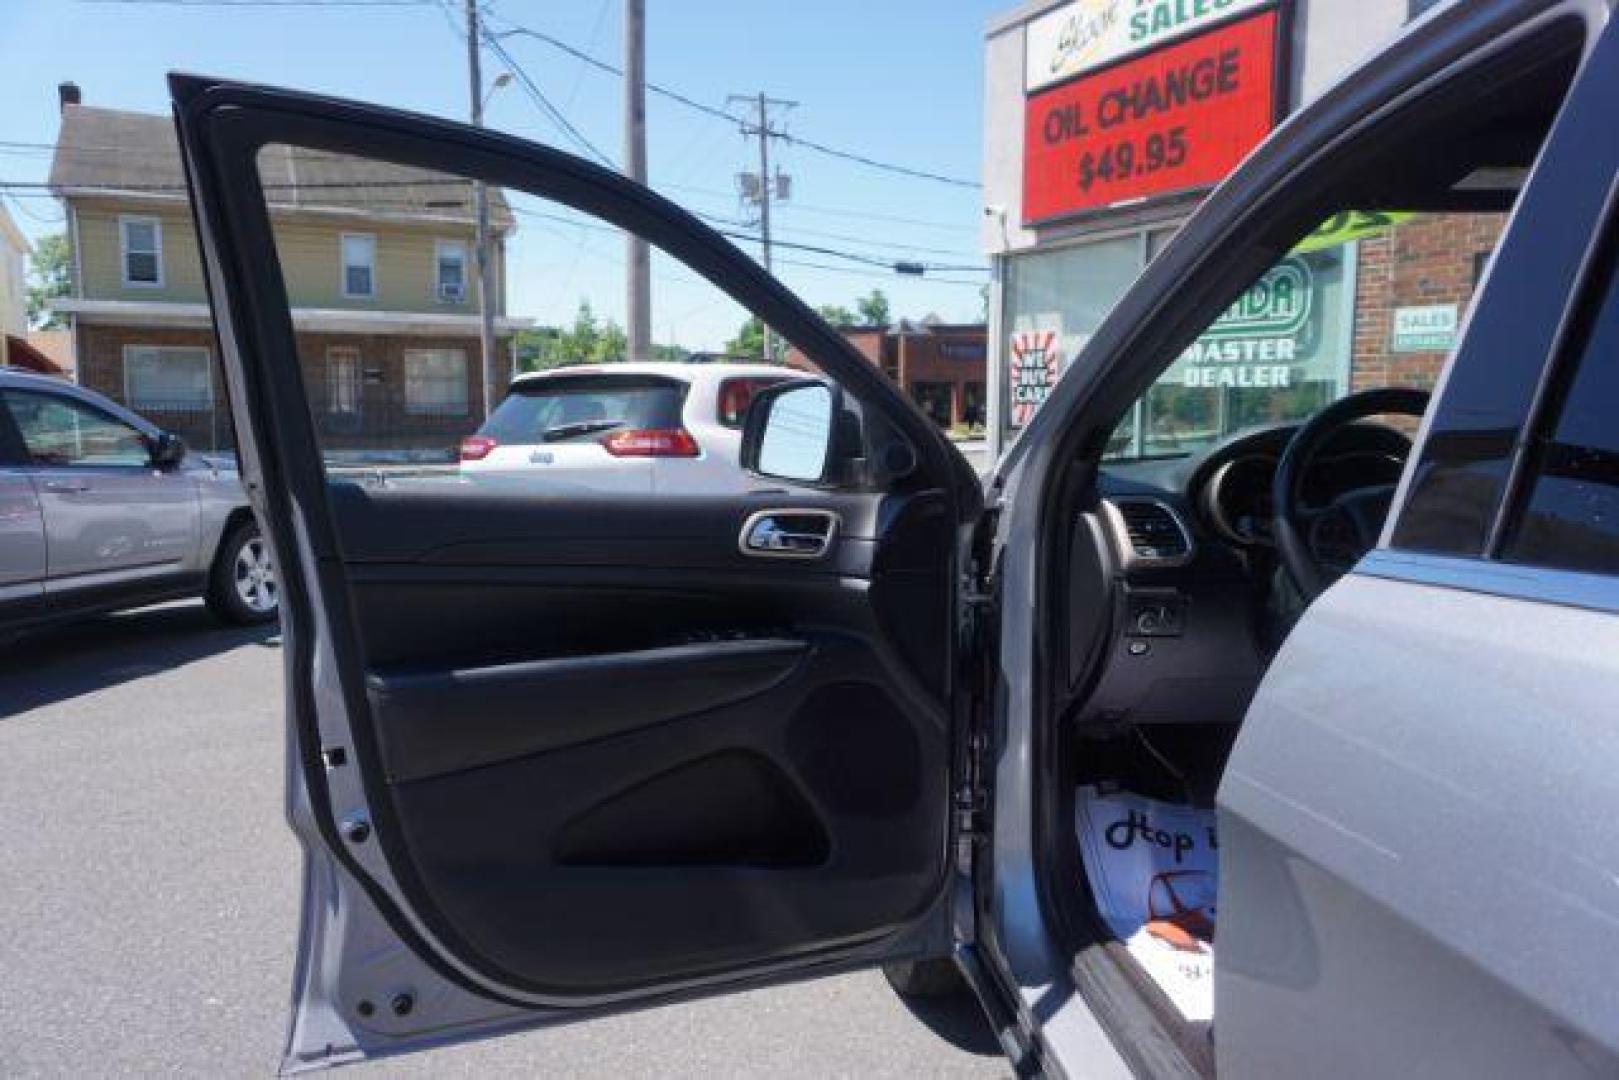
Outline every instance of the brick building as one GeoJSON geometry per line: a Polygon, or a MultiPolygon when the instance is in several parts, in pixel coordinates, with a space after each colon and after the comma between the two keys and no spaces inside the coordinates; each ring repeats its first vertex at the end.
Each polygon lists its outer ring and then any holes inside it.
{"type": "MultiPolygon", "coordinates": [[[[462,178],[298,147],[265,148],[259,163],[296,336],[299,365],[324,453],[334,460],[446,459],[484,413],[471,183],[462,178]]],[[[79,382],[124,404],[204,450],[233,446],[200,259],[170,118],[84,106],[75,85],[61,87],[61,126],[49,181],[64,204],[73,259],[73,293],[52,304],[71,326],[75,376],[79,382]]],[[[498,353],[506,357],[512,332],[530,323],[505,316],[505,246],[515,222],[501,192],[490,192],[498,353]]],[[[490,374],[497,392],[511,365],[503,358],[490,374]]]]}
{"type": "Polygon", "coordinates": [[[1359,241],[1350,390],[1392,385],[1433,387],[1448,353],[1448,344],[1422,349],[1423,342],[1409,342],[1396,352],[1395,312],[1454,306],[1457,323],[1464,317],[1485,265],[1504,228],[1506,217],[1500,214],[1419,215],[1359,241]]]}
{"type": "MultiPolygon", "coordinates": [[[[918,321],[902,320],[892,326],[856,326],[843,329],[844,336],[872,365],[878,367],[942,427],[956,429],[984,424],[987,341],[985,324],[948,324],[932,316],[918,321]]],[[[796,348],[788,350],[788,365],[810,370],[811,366],[796,348]]]]}

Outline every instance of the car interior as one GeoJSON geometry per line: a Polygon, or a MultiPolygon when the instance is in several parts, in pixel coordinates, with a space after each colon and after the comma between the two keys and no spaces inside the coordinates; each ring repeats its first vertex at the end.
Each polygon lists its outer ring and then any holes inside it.
{"type": "MultiPolygon", "coordinates": [[[[1059,467],[1048,482],[1051,534],[1045,538],[1051,589],[1041,619],[1050,637],[1048,737],[1041,772],[1041,850],[1047,854],[1044,906],[1072,954],[1075,985],[1114,1032],[1158,1034],[1187,1072],[1212,1076],[1218,1026],[1210,992],[1218,940],[1214,796],[1249,702],[1291,627],[1313,596],[1376,544],[1431,389],[1373,380],[1334,404],[1295,389],[1212,390],[1217,407],[1252,422],[1177,446],[1141,445],[1135,401],[1144,401],[1149,424],[1175,414],[1174,393],[1159,386],[1118,397],[1108,423],[1065,432],[1059,467]],[[1109,908],[1126,875],[1119,852],[1154,845],[1162,851],[1141,876],[1164,870],[1142,887],[1133,924],[1109,908]]],[[[1579,27],[1557,25],[1409,107],[1335,169],[1334,182],[1303,192],[1265,235],[1253,237],[1252,265],[1275,264],[1319,222],[1348,210],[1468,215],[1498,221],[1508,212],[1566,93],[1584,41],[1579,27]]],[[[1213,321],[1207,317],[1165,344],[1155,378],[1213,321]]],[[[1200,305],[1218,314],[1240,294],[1229,291],[1200,305]]]]}

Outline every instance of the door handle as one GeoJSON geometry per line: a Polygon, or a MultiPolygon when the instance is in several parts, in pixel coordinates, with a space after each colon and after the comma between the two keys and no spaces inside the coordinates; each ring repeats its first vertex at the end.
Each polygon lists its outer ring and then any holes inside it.
{"type": "Polygon", "coordinates": [[[84,493],[92,490],[90,483],[83,481],[59,480],[51,480],[44,483],[46,490],[55,493],[84,493]]]}
{"type": "Polygon", "coordinates": [[[819,558],[829,550],[838,528],[839,516],[832,511],[813,509],[762,510],[749,516],[743,525],[739,545],[743,554],[756,557],[811,559],[819,558]]]}

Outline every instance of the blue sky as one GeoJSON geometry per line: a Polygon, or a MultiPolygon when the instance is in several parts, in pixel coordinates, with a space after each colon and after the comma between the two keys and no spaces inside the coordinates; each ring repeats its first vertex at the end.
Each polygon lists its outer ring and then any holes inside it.
{"type": "MultiPolygon", "coordinates": [[[[786,130],[823,143],[948,176],[977,179],[981,153],[982,26],[1009,0],[753,0],[648,0],[648,78],[718,108],[731,93],[759,91],[800,102],[786,117],[786,130]]],[[[77,81],[87,104],[166,112],[165,72],[186,70],[288,85],[458,118],[467,113],[464,43],[442,7],[228,7],[63,0],[5,0],[0,5],[0,40],[8,44],[0,70],[0,141],[47,143],[56,139],[56,83],[77,81]]],[[[776,143],[780,166],[793,177],[793,197],[774,214],[778,238],[868,254],[952,264],[984,264],[977,242],[978,191],[894,175],[776,143]]],[[[609,316],[622,313],[621,243],[595,230],[525,218],[512,254],[512,309],[548,322],[569,318],[581,295],[609,316]]],[[[730,218],[745,216],[734,193],[736,172],[754,165],[757,150],[730,125],[653,95],[648,98],[651,185],[694,209],[730,218]]],[[[506,38],[511,55],[588,140],[617,160],[621,153],[620,81],[538,40],[506,38]]],[[[896,315],[976,319],[981,311],[977,286],[894,276],[778,265],[778,274],[812,303],[849,303],[876,285],[888,293],[896,315]]],[[[622,0],[485,0],[492,27],[526,26],[552,35],[616,65],[621,61],[622,0]]],[[[654,284],[654,337],[712,348],[735,329],[736,312],[660,259],[654,284]]],[[[489,125],[571,149],[569,141],[516,84],[496,92],[486,117],[489,125]]],[[[42,180],[49,166],[47,152],[0,148],[0,180],[42,180]]],[[[31,235],[59,228],[54,202],[28,198],[9,208],[31,235]]],[[[778,259],[838,264],[832,257],[778,250],[778,259]]],[[[499,60],[485,52],[486,79],[503,70],[499,60]]],[[[984,274],[936,274],[958,281],[981,281],[984,274]]]]}

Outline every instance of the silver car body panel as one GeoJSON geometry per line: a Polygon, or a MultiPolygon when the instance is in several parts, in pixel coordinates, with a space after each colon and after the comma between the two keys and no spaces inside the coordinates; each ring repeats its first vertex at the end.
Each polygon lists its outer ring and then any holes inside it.
{"type": "MultiPolygon", "coordinates": [[[[1619,685],[1619,624],[1606,612],[1355,573],[1324,594],[1288,640],[1249,711],[1218,796],[1222,860],[1244,870],[1221,878],[1218,982],[1219,1070],[1231,1076],[1384,1075],[1390,1067],[1425,1076],[1577,1076],[1619,1073],[1619,993],[1607,955],[1619,929],[1619,835],[1611,827],[1619,728],[1614,722],[1614,688],[1619,685]]],[[[1380,574],[1399,572],[1374,557],[1370,569],[1380,574]]],[[[1533,577],[1582,577],[1530,570],[1533,577]]]]}
{"type": "MultiPolygon", "coordinates": [[[[1419,96],[1486,56],[1511,47],[1555,19],[1581,19],[1594,43],[1607,17],[1606,5],[1585,0],[1517,4],[1480,2],[1452,7],[1411,27],[1387,57],[1374,60],[1310,106],[1290,117],[1246,163],[1216,190],[1113,310],[999,464],[989,486],[1002,508],[997,531],[1000,633],[996,699],[992,868],[994,891],[979,933],[988,953],[1016,995],[1021,1025],[1057,1070],[1106,1075],[1127,1069],[1154,1075],[1171,1075],[1188,1067],[1175,1051],[1145,1034],[1146,1024],[1109,1032],[1123,1043],[1098,1042],[1099,1023],[1079,988],[1040,899],[1044,858],[1039,780],[1050,716],[1042,689],[1043,661],[1052,647],[1040,621],[1058,587],[1041,579],[1039,539],[1048,533],[1042,497],[1054,476],[1067,476],[1070,462],[1060,455],[1066,434],[1094,425],[1109,395],[1128,404],[1179,354],[1154,355],[1140,346],[1147,329],[1186,315],[1168,309],[1188,280],[1199,279],[1213,258],[1227,274],[1247,217],[1261,215],[1302,173],[1325,160],[1378,112],[1419,96]]],[[[1381,1002],[1368,1006],[1365,997],[1381,990],[1368,978],[1317,994],[1310,981],[1294,982],[1291,1019],[1244,1002],[1231,979],[1216,984],[1220,1071],[1231,1076],[1315,1075],[1334,1066],[1321,1054],[1309,1055],[1324,1027],[1340,1024],[1350,1013],[1382,1013],[1381,1002]],[[1301,1055],[1288,1066],[1270,1067],[1263,1054],[1276,1046],[1301,1055]],[[1228,1023],[1233,1006],[1240,1016],[1228,1023]]],[[[1221,894],[1220,963],[1248,973],[1283,945],[1262,936],[1267,924],[1289,914],[1278,906],[1299,894],[1287,889],[1235,936],[1227,927],[1237,909],[1268,889],[1288,885],[1259,877],[1306,864],[1309,854],[1262,848],[1251,832],[1228,844],[1222,819],[1222,888],[1241,890],[1221,894]]],[[[1363,1076],[1449,1071],[1446,1060],[1408,1057],[1396,1033],[1375,1033],[1370,1025],[1357,1027],[1363,1076]]],[[[1496,992],[1487,979],[1463,983],[1458,965],[1472,962],[1470,952],[1451,950],[1447,976],[1405,988],[1411,995],[1459,993],[1482,999],[1496,992]]],[[[1373,933],[1372,914],[1345,912],[1341,923],[1322,924],[1334,947],[1354,956],[1354,933],[1373,933]]],[[[1387,654],[1346,646],[1333,660],[1372,682],[1387,654]]],[[[1405,865],[1406,888],[1433,890],[1445,871],[1405,865]]],[[[1262,784],[1287,762],[1289,747],[1267,754],[1252,775],[1262,784]]],[[[1413,626],[1405,640],[1404,671],[1420,665],[1425,648],[1413,626]]],[[[1293,806],[1298,829],[1329,828],[1309,817],[1311,803],[1306,799],[1293,806]]],[[[1496,733],[1520,752],[1532,737],[1527,726],[1496,733]]],[[[1385,799],[1367,770],[1355,799],[1385,799]]],[[[1245,796],[1228,827],[1241,834],[1254,796],[1245,796]]],[[[1587,687],[1586,717],[1602,716],[1596,689],[1587,687]]],[[[1435,1031],[1411,1043],[1412,1049],[1439,1046],[1444,1033],[1435,1031]]],[[[1514,805],[1527,805],[1521,766],[1512,791],[1514,805]]],[[[1529,1029],[1527,1000],[1505,1011],[1529,1029]]],[[[1401,930],[1402,941],[1421,936],[1430,928],[1419,922],[1401,930]]],[[[1246,731],[1240,748],[1260,745],[1269,736],[1246,731]]],[[[1616,912],[1611,903],[1585,922],[1587,929],[1616,912]]],[[[1468,727],[1460,710],[1451,714],[1453,736],[1468,727]]],[[[1585,1008],[1612,1008],[1611,989],[1585,1008]]],[[[1369,738],[1359,751],[1368,762],[1380,748],[1369,738]]],[[[1434,1000],[1427,1015],[1433,1023],[1448,1017],[1434,1000]]],[[[1498,950],[1517,950],[1516,942],[1493,935],[1498,950]]],[[[1283,721],[1259,723],[1258,731],[1273,734],[1283,721]]],[[[1498,840],[1474,853],[1480,858],[1503,847],[1498,840]]],[[[1472,1020],[1453,1031],[1458,1039],[1474,1030],[1472,1020]]],[[[1470,822],[1463,827],[1467,838],[1485,835],[1470,822]]],[[[1442,672],[1434,671],[1425,686],[1441,687],[1442,672]]],[[[1309,793],[1308,787],[1276,787],[1282,793],[1309,793]]],[[[1441,813],[1434,827],[1450,828],[1450,815],[1441,813]]],[[[1355,700],[1340,688],[1337,708],[1355,700]]],[[[1498,663],[1498,677],[1507,682],[1511,671],[1498,663]]],[[[1436,904],[1454,890],[1435,890],[1436,904]]],[[[1379,872],[1393,875],[1397,868],[1384,864],[1379,872]]],[[[1466,666],[1457,658],[1456,668],[1467,679],[1466,666]]],[[[1420,806],[1436,808],[1432,794],[1420,806]]],[[[1119,1009],[1117,995],[1103,1004],[1119,1009]]],[[[1360,842],[1346,833],[1339,843],[1360,842]]],[[[1293,665],[1285,653],[1277,666],[1293,665]]],[[[1354,716],[1369,711],[1354,703],[1354,716]]],[[[1533,961],[1547,965],[1549,952],[1533,961]]],[[[1280,982],[1267,991],[1280,995],[1280,982]]]]}
{"type": "Polygon", "coordinates": [[[0,466],[0,604],[37,599],[41,595],[46,571],[46,550],[43,518],[31,479],[22,468],[0,466]]]}
{"type": "Polygon", "coordinates": [[[29,470],[43,511],[47,537],[48,592],[197,569],[197,489],[186,471],[132,466],[77,466],[33,467],[29,470]]]}

